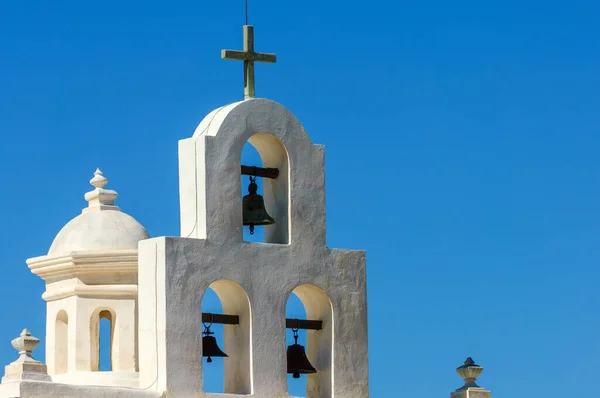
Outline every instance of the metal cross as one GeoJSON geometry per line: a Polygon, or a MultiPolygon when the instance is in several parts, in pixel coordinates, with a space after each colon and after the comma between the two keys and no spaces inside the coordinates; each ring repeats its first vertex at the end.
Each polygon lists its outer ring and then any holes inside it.
{"type": "Polygon", "coordinates": [[[236,60],[240,60],[244,61],[244,99],[255,98],[255,85],[254,62],[276,63],[276,54],[254,52],[254,27],[250,25],[243,25],[244,43],[244,51],[228,50],[222,50],[221,55],[223,59],[236,60]]]}

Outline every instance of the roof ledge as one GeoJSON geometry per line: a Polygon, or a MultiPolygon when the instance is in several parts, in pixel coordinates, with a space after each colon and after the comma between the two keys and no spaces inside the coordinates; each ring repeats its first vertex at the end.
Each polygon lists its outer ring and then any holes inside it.
{"type": "Polygon", "coordinates": [[[50,282],[71,277],[88,276],[98,275],[101,276],[118,273],[122,274],[133,274],[137,275],[138,269],[138,249],[126,249],[124,250],[96,251],[82,251],[72,252],[68,255],[54,256],[43,256],[31,258],[26,261],[32,273],[38,275],[47,282],[50,282]]]}

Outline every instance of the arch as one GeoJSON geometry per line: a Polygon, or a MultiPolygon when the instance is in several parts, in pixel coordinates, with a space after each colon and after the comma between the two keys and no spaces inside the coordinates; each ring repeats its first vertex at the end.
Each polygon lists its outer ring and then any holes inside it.
{"type": "Polygon", "coordinates": [[[333,365],[334,355],[333,346],[334,316],[331,301],[323,289],[313,284],[303,284],[294,288],[290,293],[288,301],[292,293],[298,297],[304,306],[307,319],[322,321],[322,330],[306,330],[306,355],[313,366],[317,371],[317,373],[307,375],[306,392],[306,397],[317,398],[327,398],[332,396],[333,392],[334,369],[333,365]]]}
{"type": "Polygon", "coordinates": [[[68,339],[68,315],[66,311],[62,310],[57,313],[55,324],[55,339],[54,356],[55,354],[54,363],[54,374],[60,374],[67,373],[68,369],[68,346],[69,348],[68,339]]]}
{"type": "Polygon", "coordinates": [[[103,353],[108,355],[110,363],[110,369],[112,370],[113,366],[114,350],[116,346],[114,339],[115,333],[116,314],[115,311],[109,308],[97,308],[92,314],[90,320],[90,367],[91,371],[100,371],[100,357],[101,354],[100,349],[100,323],[102,319],[106,319],[109,324],[109,334],[108,353],[103,353]]]}
{"type": "Polygon", "coordinates": [[[246,126],[255,131],[242,138],[243,142],[247,141],[250,136],[256,132],[263,131],[270,131],[281,139],[282,137],[279,133],[284,131],[290,129],[295,137],[309,145],[312,145],[310,138],[301,124],[294,114],[282,105],[274,101],[260,98],[235,102],[216,109],[210,112],[200,123],[194,132],[193,137],[206,136],[216,136],[226,128],[229,123],[237,124],[242,120],[246,119],[246,126]],[[257,117],[249,118],[245,117],[248,113],[252,113],[257,117]],[[283,127],[280,121],[286,121],[288,125],[283,127]],[[273,128],[266,127],[271,125],[273,128]]]}
{"type": "Polygon", "coordinates": [[[212,289],[219,298],[224,314],[239,315],[239,325],[224,325],[224,332],[223,351],[230,356],[224,360],[224,392],[232,394],[253,394],[252,347],[251,342],[252,336],[251,315],[251,308],[248,296],[244,288],[236,282],[229,280],[217,280],[210,284],[208,288],[212,289]]]}
{"type": "Polygon", "coordinates": [[[324,148],[319,145],[313,145],[303,126],[291,112],[278,103],[264,99],[251,99],[225,106],[210,113],[198,126],[192,138],[180,141],[179,146],[180,195],[181,211],[181,236],[207,239],[210,230],[211,240],[243,240],[242,227],[242,191],[239,183],[240,167],[240,155],[245,144],[250,140],[259,152],[263,152],[263,167],[273,167],[282,158],[279,154],[285,154],[287,169],[280,172],[287,177],[276,179],[277,193],[286,193],[287,204],[278,207],[286,209],[287,225],[282,227],[282,223],[268,229],[278,232],[265,232],[265,242],[293,244],[300,238],[305,245],[325,246],[325,209],[324,148]],[[280,150],[273,152],[278,155],[271,158],[263,146],[276,147],[275,142],[279,143],[280,150]]]}
{"type": "MultiPolygon", "coordinates": [[[[276,168],[280,171],[277,179],[262,178],[259,184],[262,185],[264,202],[268,213],[276,220],[275,224],[265,226],[264,233],[264,241],[270,243],[289,244],[291,232],[289,214],[290,214],[289,185],[289,154],[285,146],[280,139],[269,133],[260,132],[250,136],[247,142],[255,148],[261,159],[263,168],[276,168]]],[[[242,154],[240,150],[240,160],[242,154]]]]}

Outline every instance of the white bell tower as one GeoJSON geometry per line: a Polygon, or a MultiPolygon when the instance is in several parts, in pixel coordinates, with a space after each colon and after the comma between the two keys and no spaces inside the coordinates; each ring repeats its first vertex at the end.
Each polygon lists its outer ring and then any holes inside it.
{"type": "Polygon", "coordinates": [[[298,119],[284,107],[270,100],[254,98],[254,62],[276,62],[275,55],[254,52],[253,26],[244,28],[244,51],[223,50],[222,58],[244,61],[245,100],[216,109],[207,115],[190,138],[179,142],[179,158],[181,219],[181,238],[164,237],[141,241],[139,247],[140,388],[152,388],[170,393],[172,397],[214,396],[203,391],[202,331],[202,298],[209,286],[220,297],[224,314],[238,316],[238,324],[224,326],[225,375],[224,380],[225,393],[270,398],[287,396],[286,303],[293,292],[304,304],[308,320],[319,321],[320,328],[307,331],[306,356],[316,371],[307,375],[307,398],[364,398],[369,396],[368,372],[366,269],[364,251],[331,249],[326,246],[324,148],[312,142],[298,119]],[[242,207],[241,154],[246,141],[254,146],[262,160],[262,177],[268,170],[277,172],[262,181],[265,208],[276,222],[265,227],[265,243],[252,243],[243,241],[244,216],[242,207]]]}
{"type": "Polygon", "coordinates": [[[367,318],[365,252],[327,248],[325,241],[324,151],[322,146],[313,144],[299,121],[283,106],[267,99],[250,99],[216,109],[203,120],[192,137],[180,142],[181,238],[163,237],[139,242],[139,291],[140,313],[140,387],[152,385],[160,391],[168,390],[174,397],[210,396],[202,392],[202,321],[201,300],[208,287],[213,288],[223,303],[223,313],[239,316],[239,325],[225,326],[225,392],[263,397],[287,397],[286,330],[286,303],[290,294],[295,292],[305,305],[308,319],[322,321],[322,330],[308,330],[306,353],[317,372],[307,376],[307,396],[316,398],[341,397],[368,398],[367,318]],[[257,149],[263,161],[263,167],[279,169],[278,178],[263,181],[266,207],[277,223],[266,228],[265,243],[244,242],[242,234],[242,186],[240,182],[242,147],[248,141],[257,149]]]}

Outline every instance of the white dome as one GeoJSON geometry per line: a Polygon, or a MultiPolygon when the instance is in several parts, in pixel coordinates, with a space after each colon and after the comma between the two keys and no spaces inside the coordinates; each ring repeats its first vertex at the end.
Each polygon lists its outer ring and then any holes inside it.
{"type": "Polygon", "coordinates": [[[121,211],[114,203],[118,195],[116,191],[103,189],[108,181],[98,169],[90,183],[96,188],[92,191],[85,194],[85,198],[90,205],[83,210],[82,214],[76,217],[64,226],[54,240],[48,253],[49,256],[64,256],[76,251],[115,250],[137,249],[139,240],[149,239],[149,235],[143,226],[132,217],[121,211]]]}
{"type": "Polygon", "coordinates": [[[149,239],[149,235],[143,226],[132,217],[118,210],[107,210],[103,211],[87,212],[78,216],[65,225],[58,234],[51,245],[48,255],[53,256],[67,255],[75,251],[104,250],[137,249],[139,240],[149,239]]]}

